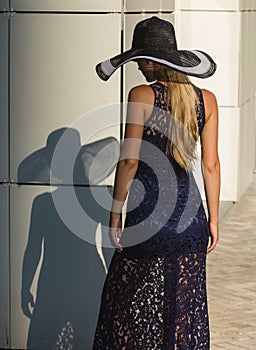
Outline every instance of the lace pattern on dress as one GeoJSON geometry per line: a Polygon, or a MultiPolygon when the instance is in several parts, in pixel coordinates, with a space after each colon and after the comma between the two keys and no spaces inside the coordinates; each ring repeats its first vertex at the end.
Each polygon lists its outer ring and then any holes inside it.
{"type": "Polygon", "coordinates": [[[107,278],[108,289],[103,295],[100,317],[101,322],[97,326],[93,350],[200,350],[208,350],[209,333],[205,285],[205,255],[192,253],[187,256],[179,256],[175,261],[171,258],[158,258],[147,260],[137,259],[131,260],[127,258],[123,259],[117,252],[115,268],[107,278]]]}
{"type": "MultiPolygon", "coordinates": [[[[189,219],[189,226],[181,233],[177,233],[177,227],[187,202],[190,184],[188,174],[173,162],[177,184],[177,203],[170,218],[154,236],[140,244],[125,248],[122,253],[115,253],[111,262],[104,286],[99,317],[94,340],[93,350],[209,350],[209,333],[206,290],[205,265],[207,244],[209,236],[207,220],[202,204],[196,214],[189,219]]],[[[136,208],[127,214],[125,226],[136,225],[150,214],[160,192],[158,183],[153,172],[143,162],[139,162],[138,170],[135,176],[145,187],[145,195],[141,197],[141,204],[138,203],[138,192],[135,185],[130,194],[132,207],[136,208]]],[[[166,98],[168,90],[163,84],[157,82],[151,85],[155,95],[155,107],[144,128],[143,139],[152,143],[165,153],[166,139],[163,135],[166,131],[169,116],[167,111],[166,98]]],[[[197,117],[199,130],[201,134],[205,122],[204,109],[201,91],[196,88],[199,98],[199,104],[197,108],[197,117]]],[[[166,180],[161,191],[168,187],[170,180],[170,174],[166,173],[166,180]]],[[[167,197],[160,209],[164,214],[169,202],[167,197]]],[[[155,166],[163,169],[163,165],[156,156],[155,166]]],[[[138,235],[142,232],[136,231],[138,235]]]]}

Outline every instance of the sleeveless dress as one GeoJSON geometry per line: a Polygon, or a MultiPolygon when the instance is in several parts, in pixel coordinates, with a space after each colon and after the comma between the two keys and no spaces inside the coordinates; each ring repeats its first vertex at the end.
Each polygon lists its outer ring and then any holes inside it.
{"type": "MultiPolygon", "coordinates": [[[[208,224],[198,188],[192,173],[181,168],[172,157],[166,155],[168,125],[173,122],[167,102],[168,88],[158,81],[150,85],[155,95],[154,108],[144,127],[138,167],[134,180],[129,192],[126,218],[121,241],[124,248],[122,253],[114,253],[103,288],[100,311],[94,339],[93,350],[206,350],[210,349],[205,270],[206,253],[209,236],[208,224]]],[[[194,87],[198,97],[197,112],[198,129],[200,135],[206,120],[201,89],[194,87]]]]}

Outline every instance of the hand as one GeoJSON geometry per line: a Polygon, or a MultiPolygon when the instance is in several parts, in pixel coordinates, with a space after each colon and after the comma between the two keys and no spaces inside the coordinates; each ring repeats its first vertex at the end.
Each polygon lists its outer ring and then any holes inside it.
{"type": "Polygon", "coordinates": [[[216,246],[219,239],[219,234],[218,223],[212,222],[210,222],[209,225],[210,232],[211,238],[211,243],[207,250],[207,254],[211,252],[216,246]]]}
{"type": "Polygon", "coordinates": [[[32,312],[31,309],[33,309],[35,305],[34,300],[34,298],[31,292],[29,291],[25,291],[23,290],[21,294],[23,295],[21,295],[22,301],[21,299],[22,308],[24,315],[26,315],[30,320],[32,316],[32,312]]]}
{"type": "Polygon", "coordinates": [[[122,234],[121,225],[121,215],[117,213],[113,213],[113,211],[110,216],[109,227],[110,227],[109,232],[111,243],[116,249],[119,253],[121,253],[123,249],[122,245],[118,242],[118,239],[120,239],[122,234]]]}

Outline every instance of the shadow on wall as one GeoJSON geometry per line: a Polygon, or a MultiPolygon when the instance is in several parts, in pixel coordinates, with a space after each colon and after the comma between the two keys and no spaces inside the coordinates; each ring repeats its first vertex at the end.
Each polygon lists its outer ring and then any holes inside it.
{"type": "Polygon", "coordinates": [[[91,348],[99,309],[101,292],[105,278],[105,270],[102,261],[103,257],[108,268],[113,252],[113,248],[102,248],[102,257],[101,258],[95,245],[87,242],[95,242],[95,236],[98,225],[101,224],[102,229],[101,236],[108,236],[109,209],[111,202],[106,194],[106,188],[100,186],[96,187],[98,202],[94,197],[89,186],[81,186],[81,182],[88,183],[88,168],[93,164],[93,158],[106,143],[112,143],[113,150],[109,168],[99,163],[97,169],[100,173],[97,181],[108,173],[116,162],[119,150],[118,142],[113,142],[113,138],[104,139],[81,147],[79,134],[76,130],[64,128],[55,131],[48,136],[47,145],[44,149],[34,152],[21,163],[18,170],[18,183],[35,182],[50,182],[50,166],[54,149],[65,131],[67,138],[64,145],[64,155],[61,163],[62,167],[53,174],[55,180],[59,183],[54,192],[41,194],[34,199],[32,207],[29,235],[23,261],[21,298],[23,313],[31,320],[28,334],[27,349],[70,349],[75,350],[91,348]],[[66,195],[65,177],[68,171],[68,159],[79,147],[80,151],[74,166],[74,183],[80,185],[74,187],[77,198],[82,208],[92,220],[83,223],[86,240],[78,237],[64,223],[57,210],[53,200],[53,193],[66,201],[67,209],[69,205],[69,199],[66,195]],[[40,269],[36,295],[32,294],[31,287],[38,265],[40,269]]]}

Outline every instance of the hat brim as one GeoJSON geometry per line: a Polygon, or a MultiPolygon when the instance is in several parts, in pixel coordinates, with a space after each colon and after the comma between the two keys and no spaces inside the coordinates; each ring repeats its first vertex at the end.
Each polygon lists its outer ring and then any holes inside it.
{"type": "Polygon", "coordinates": [[[137,50],[131,49],[114,57],[97,64],[96,71],[100,78],[105,81],[120,67],[124,64],[130,61],[134,61],[140,59],[147,59],[164,65],[173,69],[191,76],[194,76],[200,78],[207,78],[214,74],[216,70],[216,64],[210,56],[204,52],[199,50],[178,50],[165,52],[152,49],[141,49],[137,50]]]}
{"type": "Polygon", "coordinates": [[[114,170],[118,161],[120,152],[120,147],[119,143],[117,139],[113,137],[107,137],[82,146],[81,150],[78,155],[78,163],[79,165],[74,173],[74,181],[77,183],[84,183],[84,178],[88,179],[89,183],[92,185],[98,184],[107,178],[114,170]]]}
{"type": "MultiPolygon", "coordinates": [[[[26,183],[40,183],[56,185],[71,183],[66,181],[66,174],[69,180],[69,176],[60,169],[64,163],[73,174],[73,185],[88,184],[95,185],[105,180],[115,169],[119,156],[120,146],[118,140],[113,137],[108,137],[80,146],[80,149],[75,160],[71,159],[69,165],[73,165],[73,169],[69,169],[68,159],[63,156],[64,149],[58,150],[58,159],[59,163],[54,168],[54,174],[52,171],[52,166],[50,163],[54,149],[48,147],[44,147],[34,152],[25,158],[20,164],[18,168],[18,182],[20,185],[26,183]]],[[[69,145],[70,139],[62,142],[64,147],[69,145]]]]}

